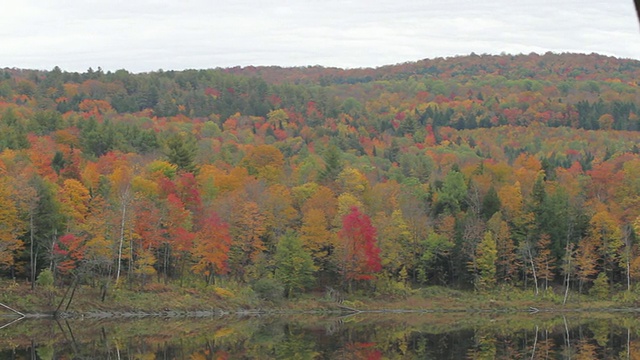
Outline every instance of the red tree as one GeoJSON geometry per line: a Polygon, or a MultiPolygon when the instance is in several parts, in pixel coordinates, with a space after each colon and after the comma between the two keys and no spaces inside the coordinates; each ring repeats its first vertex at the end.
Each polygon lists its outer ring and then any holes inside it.
{"type": "Polygon", "coordinates": [[[232,240],[229,231],[229,225],[221,220],[216,213],[211,213],[208,217],[204,218],[201,222],[199,231],[195,234],[195,244],[192,250],[192,255],[197,263],[191,268],[194,272],[205,275],[208,284],[214,281],[214,274],[226,273],[228,271],[227,266],[228,255],[232,240]]]}
{"type": "Polygon", "coordinates": [[[345,277],[350,284],[352,280],[370,280],[375,278],[375,273],[381,270],[380,250],[376,243],[376,229],[372,225],[369,217],[365,214],[361,213],[357,207],[352,207],[350,213],[344,216],[342,221],[343,225],[339,235],[341,239],[342,270],[345,277]]]}
{"type": "Polygon", "coordinates": [[[85,248],[84,247],[85,243],[83,237],[79,237],[72,234],[67,234],[57,239],[59,240],[54,246],[53,253],[60,257],[57,267],[61,273],[65,274],[75,269],[84,257],[85,248]]]}

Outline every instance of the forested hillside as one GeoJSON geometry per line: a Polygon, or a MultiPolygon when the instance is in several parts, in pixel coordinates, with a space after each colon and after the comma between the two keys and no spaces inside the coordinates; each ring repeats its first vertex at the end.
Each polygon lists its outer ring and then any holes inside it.
{"type": "Polygon", "coordinates": [[[325,287],[371,289],[391,293],[408,285],[437,284],[483,291],[505,286],[542,290],[569,285],[575,291],[600,295],[632,288],[640,278],[640,147],[640,62],[597,55],[550,54],[540,55],[469,56],[421,61],[373,69],[297,68],[258,67],[137,73],[92,70],[82,73],[12,69],[0,70],[0,275],[33,281],[45,269],[53,269],[58,284],[76,278],[85,283],[124,283],[143,289],[158,282],[213,281],[221,277],[241,283],[283,287],[288,295],[325,287]]]}

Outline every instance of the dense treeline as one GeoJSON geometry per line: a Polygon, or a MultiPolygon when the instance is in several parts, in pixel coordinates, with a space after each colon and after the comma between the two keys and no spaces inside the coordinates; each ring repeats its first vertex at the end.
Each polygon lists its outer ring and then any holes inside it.
{"type": "Polygon", "coordinates": [[[632,289],[640,274],[640,256],[636,234],[640,226],[640,150],[637,145],[640,62],[601,55],[549,54],[510,56],[472,56],[423,61],[375,69],[263,68],[163,71],[141,74],[89,70],[84,73],[6,69],[0,71],[0,261],[3,276],[34,280],[45,268],[53,271],[58,281],[78,280],[105,286],[113,281],[143,287],[161,281],[183,281],[197,274],[209,284],[221,275],[263,290],[281,287],[288,296],[314,287],[369,288],[398,293],[408,284],[439,284],[483,290],[501,286],[517,286],[541,291],[556,285],[604,296],[615,290],[632,289]]]}

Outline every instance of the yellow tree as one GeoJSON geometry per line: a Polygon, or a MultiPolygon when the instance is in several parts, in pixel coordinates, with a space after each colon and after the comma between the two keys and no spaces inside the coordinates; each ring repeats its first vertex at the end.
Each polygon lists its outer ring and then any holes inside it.
{"type": "Polygon", "coordinates": [[[582,288],[584,284],[590,282],[595,274],[597,274],[596,263],[597,256],[594,244],[588,238],[584,238],[579,242],[575,257],[576,275],[579,281],[579,292],[582,292],[582,288]]]}
{"type": "Polygon", "coordinates": [[[258,204],[247,200],[240,205],[232,220],[230,231],[233,239],[230,250],[229,257],[229,263],[230,269],[238,279],[245,279],[245,275],[249,267],[255,264],[260,255],[266,250],[262,237],[266,233],[265,222],[265,217],[260,211],[258,204]]]}
{"type": "Polygon", "coordinates": [[[259,145],[249,149],[241,162],[241,165],[246,168],[249,174],[263,179],[271,183],[277,182],[281,178],[284,165],[284,156],[277,148],[271,145],[259,145]]]}
{"type": "Polygon", "coordinates": [[[337,227],[342,221],[342,217],[350,212],[351,208],[355,207],[360,209],[364,206],[361,201],[357,197],[350,193],[344,193],[339,195],[337,201],[338,209],[336,217],[335,216],[333,225],[337,227]]]}
{"type": "Polygon", "coordinates": [[[23,224],[20,220],[17,207],[11,197],[11,192],[6,180],[0,177],[0,267],[13,267],[15,260],[14,256],[17,252],[23,249],[24,243],[18,238],[25,232],[23,224]]]}
{"type": "Polygon", "coordinates": [[[519,182],[516,182],[512,185],[505,185],[497,192],[502,206],[502,214],[504,218],[510,226],[510,234],[515,243],[517,243],[521,250],[522,260],[523,265],[528,263],[531,267],[530,270],[534,278],[534,283],[536,287],[536,295],[538,291],[536,271],[533,261],[533,256],[535,244],[531,243],[530,236],[528,236],[532,230],[535,217],[533,213],[525,209],[521,187],[519,182]]]}
{"type": "Polygon", "coordinates": [[[85,254],[84,259],[89,267],[96,273],[106,274],[111,272],[111,267],[113,256],[113,245],[110,241],[118,231],[109,220],[114,216],[116,216],[108,206],[105,200],[100,196],[95,196],[89,201],[86,220],[84,224],[84,230],[86,234],[85,254]]]}
{"type": "Polygon", "coordinates": [[[476,274],[476,280],[475,285],[477,290],[484,291],[489,290],[494,288],[496,283],[496,267],[497,253],[496,242],[491,232],[486,230],[482,241],[478,245],[476,249],[476,266],[478,273],[476,274]]]}
{"type": "Polygon", "coordinates": [[[518,261],[515,247],[507,222],[502,219],[502,213],[496,212],[487,223],[487,230],[491,231],[496,241],[497,252],[496,271],[497,279],[506,282],[511,283],[517,274],[518,266],[518,261]]]}
{"type": "Polygon", "coordinates": [[[369,187],[368,182],[365,176],[358,170],[350,167],[346,167],[340,172],[338,176],[337,181],[343,193],[350,193],[362,199],[362,196],[369,187]]]}
{"type": "Polygon", "coordinates": [[[277,109],[269,112],[267,115],[268,122],[272,127],[275,131],[275,129],[284,127],[287,123],[289,119],[289,117],[287,113],[282,109],[277,109]]]}
{"type": "Polygon", "coordinates": [[[62,209],[67,218],[67,232],[79,232],[84,230],[83,228],[88,214],[90,195],[89,191],[79,180],[72,179],[65,180],[61,189],[60,199],[62,204],[62,209]]]}
{"type": "Polygon", "coordinates": [[[311,209],[320,209],[324,213],[328,220],[332,219],[336,216],[338,209],[338,204],[337,200],[333,191],[327,187],[323,186],[319,186],[315,192],[305,201],[302,207],[302,211],[305,215],[311,209]]]}
{"type": "Polygon", "coordinates": [[[515,169],[514,174],[517,180],[521,185],[524,193],[527,194],[531,191],[534,183],[536,179],[542,168],[541,162],[537,158],[536,156],[525,153],[522,153],[514,162],[513,168],[515,169]]]}
{"type": "MultiPolygon", "coordinates": [[[[262,212],[265,216],[265,227],[274,240],[284,235],[286,229],[290,227],[292,222],[296,219],[298,215],[296,211],[293,207],[293,200],[289,188],[281,184],[273,184],[264,193],[264,199],[261,203],[262,212]]],[[[275,247],[275,240],[273,243],[275,247]]]]}
{"type": "Polygon", "coordinates": [[[523,197],[520,182],[517,182],[512,185],[504,185],[498,192],[498,196],[502,205],[504,219],[513,224],[517,231],[526,231],[534,219],[534,217],[532,213],[525,211],[523,197]]]}
{"type": "Polygon", "coordinates": [[[334,247],[336,242],[335,235],[328,228],[328,222],[327,217],[321,209],[310,209],[304,214],[300,231],[300,239],[304,248],[311,253],[314,260],[321,270],[325,268],[326,262],[334,247]]]}
{"type": "Polygon", "coordinates": [[[590,221],[588,231],[588,238],[594,245],[597,255],[603,260],[604,270],[610,280],[613,281],[613,272],[619,264],[620,250],[623,246],[622,235],[618,223],[611,213],[606,210],[603,206],[596,206],[597,212],[590,221]]]}
{"type": "Polygon", "coordinates": [[[117,263],[116,280],[117,285],[120,277],[123,253],[122,253],[125,237],[126,223],[128,219],[128,213],[130,204],[133,199],[133,191],[131,191],[131,183],[133,176],[132,169],[126,164],[120,164],[114,170],[110,177],[112,185],[112,190],[114,199],[120,210],[119,228],[120,230],[119,234],[117,263]]]}
{"type": "Polygon", "coordinates": [[[547,290],[549,282],[553,280],[554,276],[554,272],[555,266],[553,262],[553,258],[550,247],[551,242],[549,234],[543,234],[540,238],[537,245],[537,254],[534,263],[537,269],[537,276],[539,280],[544,280],[544,289],[547,290]]]}
{"type": "Polygon", "coordinates": [[[308,182],[301,185],[297,186],[291,188],[291,192],[293,200],[293,204],[296,209],[301,210],[304,203],[306,201],[319,189],[319,185],[314,182],[308,182]]]}
{"type": "Polygon", "coordinates": [[[374,226],[378,229],[378,246],[381,252],[381,265],[389,274],[395,276],[399,274],[402,268],[411,269],[415,266],[415,259],[408,253],[413,250],[410,245],[412,242],[412,236],[400,210],[394,210],[390,217],[383,212],[379,212],[373,219],[374,226]]]}

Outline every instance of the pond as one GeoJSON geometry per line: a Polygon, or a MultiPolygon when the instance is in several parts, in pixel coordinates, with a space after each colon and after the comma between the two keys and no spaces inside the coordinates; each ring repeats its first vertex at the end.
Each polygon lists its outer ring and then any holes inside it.
{"type": "MultiPolygon", "coordinates": [[[[23,319],[0,330],[0,359],[263,359],[550,359],[589,359],[602,358],[629,359],[640,356],[640,320],[635,313],[611,314],[582,312],[561,314],[509,314],[451,313],[372,314],[365,313],[348,316],[300,314],[296,315],[232,316],[201,318],[92,319],[46,320],[23,319]]],[[[10,322],[8,318],[1,318],[0,322],[10,322]]]]}

